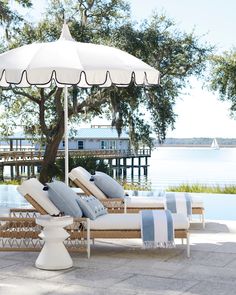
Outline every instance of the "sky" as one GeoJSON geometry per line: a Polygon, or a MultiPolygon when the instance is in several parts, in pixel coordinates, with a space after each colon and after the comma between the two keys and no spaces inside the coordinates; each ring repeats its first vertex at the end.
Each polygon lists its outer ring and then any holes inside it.
{"type": "MultiPolygon", "coordinates": [[[[216,52],[220,54],[224,51],[228,51],[236,46],[235,42],[236,18],[235,19],[236,4],[236,0],[200,0],[196,1],[192,0],[130,0],[132,14],[132,18],[138,21],[149,18],[153,12],[164,13],[169,17],[175,21],[177,28],[183,31],[190,32],[194,29],[196,35],[202,36],[202,42],[210,43],[217,46],[216,52]]],[[[236,120],[231,119],[229,115],[229,103],[219,101],[217,93],[210,92],[206,89],[202,88],[202,81],[197,81],[196,78],[191,78],[189,88],[184,90],[185,95],[180,95],[176,102],[174,110],[177,115],[174,131],[169,130],[166,137],[236,137],[236,120]]],[[[40,13],[45,7],[46,0],[33,0],[34,4],[34,15],[39,19],[40,13]]],[[[101,124],[106,123],[104,120],[96,120],[95,124],[101,124]]]]}
{"type": "MultiPolygon", "coordinates": [[[[132,17],[138,20],[148,19],[154,10],[159,13],[163,12],[169,17],[174,20],[178,28],[190,33],[193,29],[198,36],[202,36],[202,41],[216,45],[218,54],[229,50],[236,46],[235,41],[236,20],[235,16],[236,6],[236,1],[232,0],[223,1],[223,0],[147,0],[143,1],[137,0],[130,0],[132,11],[132,17]]],[[[202,88],[202,81],[197,81],[196,78],[193,78],[190,85],[192,89],[186,89],[187,95],[183,95],[176,101],[175,112],[178,116],[175,125],[175,130],[168,132],[167,137],[236,137],[236,120],[230,119],[229,114],[229,110],[230,104],[226,102],[222,102],[218,100],[218,95],[202,88]]]]}

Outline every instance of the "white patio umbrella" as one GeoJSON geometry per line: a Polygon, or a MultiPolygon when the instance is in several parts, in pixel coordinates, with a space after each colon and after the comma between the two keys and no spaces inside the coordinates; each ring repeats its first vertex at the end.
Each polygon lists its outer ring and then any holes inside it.
{"type": "Polygon", "coordinates": [[[155,85],[159,84],[160,72],[137,58],[125,52],[115,48],[96,44],[76,42],[71,35],[67,24],[64,24],[62,30],[59,40],[53,42],[43,43],[35,43],[17,48],[0,54],[0,86],[5,87],[12,85],[19,87],[27,87],[32,86],[45,87],[49,87],[54,80],[58,87],[64,87],[64,112],[65,132],[64,136],[65,142],[65,181],[68,185],[68,87],[74,85],[81,87],[89,87],[93,86],[108,87],[115,85],[119,87],[124,87],[129,85],[132,80],[137,85],[155,85]]]}

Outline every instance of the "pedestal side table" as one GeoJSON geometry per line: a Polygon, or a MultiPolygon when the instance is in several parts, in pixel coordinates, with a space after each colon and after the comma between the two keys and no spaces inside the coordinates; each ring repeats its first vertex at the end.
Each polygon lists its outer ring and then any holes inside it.
{"type": "Polygon", "coordinates": [[[68,232],[63,228],[73,223],[73,218],[69,216],[57,217],[53,217],[49,215],[43,215],[36,218],[36,223],[42,226],[43,230],[39,235],[45,242],[45,243],[36,261],[35,266],[38,268],[48,270],[55,270],[66,269],[72,267],[73,263],[71,258],[63,242],[66,238],[70,237],[69,236],[68,232]]]}

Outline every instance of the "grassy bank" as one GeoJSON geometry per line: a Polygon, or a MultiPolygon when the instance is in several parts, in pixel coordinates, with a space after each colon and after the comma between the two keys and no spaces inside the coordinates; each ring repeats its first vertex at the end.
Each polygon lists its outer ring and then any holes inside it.
{"type": "Polygon", "coordinates": [[[168,191],[185,192],[200,193],[206,193],[225,194],[236,194],[236,186],[232,185],[222,187],[215,185],[217,186],[210,186],[198,184],[181,184],[183,185],[167,187],[169,188],[165,190],[168,191]]]}
{"type": "Polygon", "coordinates": [[[19,180],[9,180],[7,181],[0,181],[0,185],[17,185],[21,184],[21,181],[19,180]]]}
{"type": "MultiPolygon", "coordinates": [[[[171,186],[164,190],[167,191],[184,192],[197,193],[206,193],[225,194],[236,194],[236,186],[232,185],[221,187],[217,185],[207,186],[208,185],[194,184],[182,184],[178,186],[171,186]]],[[[151,190],[151,185],[144,185],[125,183],[121,183],[124,187],[125,190],[149,191],[151,190]]]]}

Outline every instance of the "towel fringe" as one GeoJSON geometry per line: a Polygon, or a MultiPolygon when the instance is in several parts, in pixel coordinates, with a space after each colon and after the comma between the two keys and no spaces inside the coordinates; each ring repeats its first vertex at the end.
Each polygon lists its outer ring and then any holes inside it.
{"type": "Polygon", "coordinates": [[[157,248],[174,248],[176,246],[174,242],[175,241],[162,242],[148,241],[144,241],[143,243],[143,247],[144,249],[157,248]]]}

